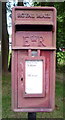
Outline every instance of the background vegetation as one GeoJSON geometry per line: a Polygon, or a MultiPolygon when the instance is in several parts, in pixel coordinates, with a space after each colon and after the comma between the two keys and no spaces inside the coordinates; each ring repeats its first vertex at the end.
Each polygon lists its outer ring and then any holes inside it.
{"type": "MultiPolygon", "coordinates": [[[[64,74],[65,76],[65,52],[62,51],[62,47],[63,48],[65,49],[65,22],[64,23],[65,19],[65,2],[35,2],[31,5],[36,6],[52,6],[56,7],[57,11],[57,40],[56,45],[57,43],[56,59],[57,65],[56,63],[57,67],[56,82],[56,100],[55,111],[50,113],[37,113],[37,118],[63,118],[63,111],[65,110],[64,106],[65,102],[65,98],[64,94],[63,89],[65,89],[65,87],[62,86],[65,85],[65,81],[64,78],[65,80],[64,74]],[[64,83],[63,81],[64,79],[64,83]]],[[[7,29],[7,25],[6,10],[12,11],[10,4],[9,2],[7,8],[6,6],[6,2],[1,3],[0,1],[0,3],[2,6],[2,69],[3,73],[2,77],[3,75],[2,82],[3,80],[2,85],[3,92],[2,101],[2,109],[3,107],[2,112],[3,112],[2,115],[3,118],[27,118],[27,113],[14,113],[11,109],[11,74],[8,70],[8,67],[11,62],[10,62],[9,45],[9,37],[7,29]],[[9,58],[8,56],[9,54],[9,58]]],[[[17,6],[18,5],[24,6],[23,2],[18,2],[17,6]]],[[[14,2],[13,5],[14,6],[15,6],[14,2]]]]}

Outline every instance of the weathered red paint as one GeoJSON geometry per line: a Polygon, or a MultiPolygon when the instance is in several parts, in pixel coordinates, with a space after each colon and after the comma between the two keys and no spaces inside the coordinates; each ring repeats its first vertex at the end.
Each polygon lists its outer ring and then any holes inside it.
{"type": "Polygon", "coordinates": [[[14,7],[12,13],[12,109],[16,112],[50,112],[54,109],[55,103],[55,59],[56,41],[56,9],[53,7],[14,7]],[[25,61],[28,60],[41,60],[42,58],[43,63],[43,67],[42,65],[43,71],[43,77],[42,75],[43,83],[42,81],[43,90],[42,94],[25,94],[25,61]],[[36,56],[32,57],[33,51],[37,51],[36,56]]]}

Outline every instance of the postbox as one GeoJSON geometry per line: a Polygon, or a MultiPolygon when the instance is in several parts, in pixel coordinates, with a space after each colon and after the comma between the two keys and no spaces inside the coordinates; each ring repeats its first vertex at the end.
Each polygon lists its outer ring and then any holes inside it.
{"type": "Polygon", "coordinates": [[[16,112],[50,112],[54,109],[55,103],[55,61],[56,43],[56,9],[53,7],[22,7],[18,6],[20,7],[14,7],[12,13],[12,109],[16,112]]]}

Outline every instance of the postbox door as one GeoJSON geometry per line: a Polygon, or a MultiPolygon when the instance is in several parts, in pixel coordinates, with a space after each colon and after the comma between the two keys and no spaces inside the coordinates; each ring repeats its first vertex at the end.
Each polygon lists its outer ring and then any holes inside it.
{"type": "MultiPolygon", "coordinates": [[[[28,56],[28,51],[22,52],[23,51],[18,51],[18,81],[17,79],[18,83],[18,97],[17,95],[18,99],[17,97],[18,101],[18,108],[21,107],[19,108],[24,107],[32,107],[33,104],[33,107],[47,107],[49,106],[50,98],[49,94],[51,93],[49,93],[50,89],[50,75],[51,63],[50,65],[51,60],[49,59],[51,59],[51,55],[52,53],[48,51],[44,52],[46,51],[42,51],[40,55],[42,56],[36,57],[28,57],[27,54],[28,56]],[[41,93],[37,93],[39,92],[41,91],[35,92],[34,91],[32,95],[32,91],[27,91],[28,92],[26,95],[25,91],[26,92],[27,89],[24,87],[28,87],[30,88],[30,86],[28,86],[26,79],[26,69],[27,66],[24,65],[29,63],[26,63],[28,60],[30,63],[31,59],[34,63],[35,61],[37,62],[43,60],[42,64],[43,66],[42,68],[40,67],[41,68],[43,73],[41,74],[43,74],[42,79],[42,85],[40,80],[40,88],[38,89],[43,88],[43,92],[41,93]],[[32,100],[32,105],[31,103],[32,100]],[[27,86],[25,85],[27,84],[27,86]],[[43,104],[42,102],[43,100],[43,104]]],[[[34,84],[34,79],[31,83],[29,79],[28,81],[30,84],[34,84]]],[[[33,89],[33,90],[38,87],[38,85],[37,87],[35,82],[35,87],[31,89],[33,89]]],[[[27,67],[27,69],[28,71],[29,69],[27,67]]],[[[33,73],[31,74],[32,76],[33,74],[33,73]]],[[[31,78],[28,76],[27,76],[27,77],[31,78]]],[[[30,73],[30,71],[28,72],[30,73]]],[[[32,86],[34,85],[30,85],[32,86]]],[[[41,81],[41,78],[40,79],[41,81]]]]}

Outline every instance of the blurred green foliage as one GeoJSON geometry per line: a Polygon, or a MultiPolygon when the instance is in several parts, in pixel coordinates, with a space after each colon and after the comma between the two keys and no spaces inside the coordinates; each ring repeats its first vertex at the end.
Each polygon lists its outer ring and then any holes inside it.
{"type": "Polygon", "coordinates": [[[59,51],[61,52],[57,52],[57,57],[58,63],[59,65],[64,64],[65,64],[65,52],[59,51]]]}

